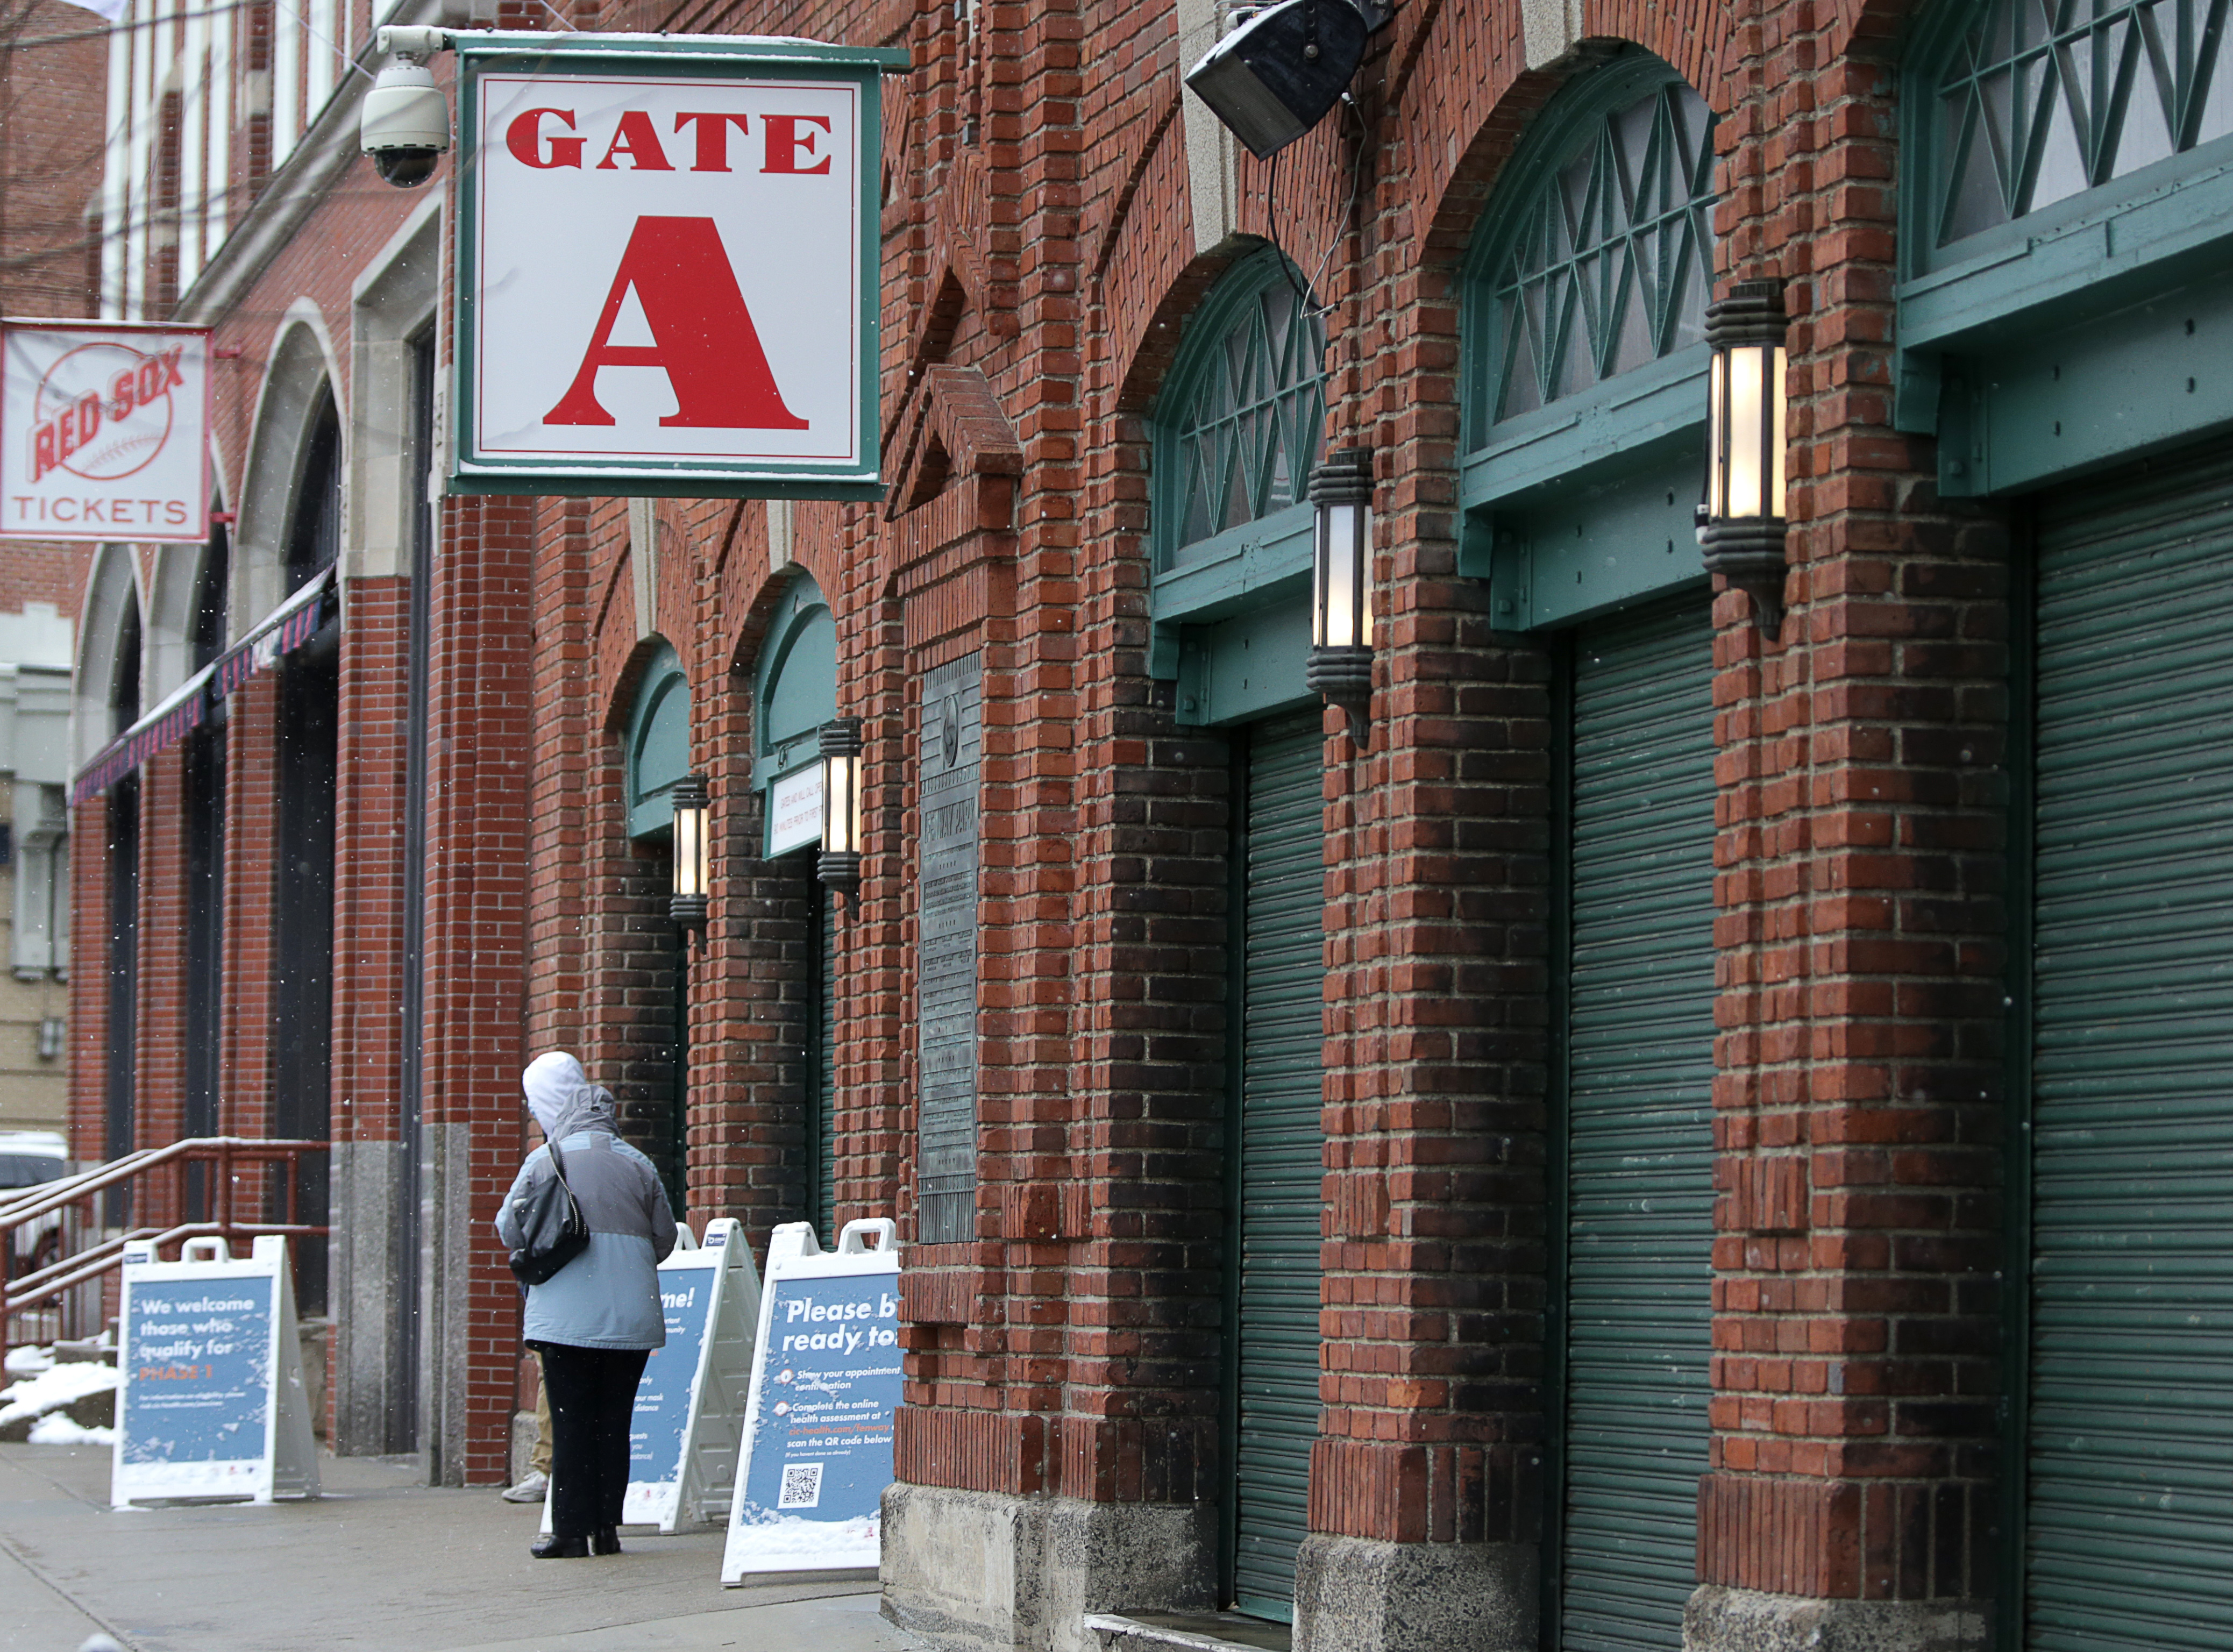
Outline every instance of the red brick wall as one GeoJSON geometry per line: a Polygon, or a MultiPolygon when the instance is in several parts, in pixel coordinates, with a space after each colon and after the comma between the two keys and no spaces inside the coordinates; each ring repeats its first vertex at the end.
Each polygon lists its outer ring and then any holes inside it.
{"type": "Polygon", "coordinates": [[[409,582],[402,577],[349,581],[342,647],[334,883],[335,947],[332,1010],[332,1138],[338,1142],[399,1141],[401,1073],[399,1031],[404,986],[405,772],[407,730],[409,582]]]}
{"type": "Polygon", "coordinates": [[[447,1192],[465,1200],[468,1255],[452,1262],[449,1284],[466,1290],[466,1460],[453,1467],[469,1484],[505,1479],[519,1299],[493,1232],[494,1216],[526,1147],[518,1074],[525,1063],[524,968],[527,941],[533,504],[522,500],[462,498],[444,503],[445,543],[432,596],[435,655],[430,691],[426,937],[428,966],[423,1112],[427,1124],[462,1130],[468,1140],[469,1186],[447,1192]]]}
{"type": "Polygon", "coordinates": [[[1762,645],[1739,595],[1718,601],[1722,1023],[1717,1109],[1715,1457],[1701,1498],[1700,1567],[1706,1581],[1806,1594],[1905,1601],[1990,1593],[2000,1219],[2008,537],[1990,517],[1938,502],[1935,446],[1891,430],[1896,77],[1886,65],[1852,57],[1852,19],[1790,6],[1748,32],[1721,223],[1730,276],[1782,277],[1792,313],[1792,612],[1777,642],[1762,645]]]}
{"type": "Polygon", "coordinates": [[[36,0],[10,10],[0,30],[0,315],[81,316],[97,314],[98,217],[86,218],[101,192],[106,119],[106,29],[85,10],[60,0],[36,0]]]}

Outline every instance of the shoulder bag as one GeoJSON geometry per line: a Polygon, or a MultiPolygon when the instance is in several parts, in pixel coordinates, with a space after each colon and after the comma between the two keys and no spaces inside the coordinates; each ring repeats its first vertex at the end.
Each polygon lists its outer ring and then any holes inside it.
{"type": "Polygon", "coordinates": [[[548,1282],[589,1246],[589,1230],[566,1178],[563,1160],[557,1140],[546,1143],[555,1174],[552,1180],[535,1187],[514,1202],[523,1243],[509,1252],[508,1262],[514,1275],[525,1286],[548,1282]]]}

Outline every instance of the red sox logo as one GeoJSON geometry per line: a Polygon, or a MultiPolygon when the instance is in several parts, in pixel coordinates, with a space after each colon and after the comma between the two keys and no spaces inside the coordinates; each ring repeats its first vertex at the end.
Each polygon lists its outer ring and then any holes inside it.
{"type": "Polygon", "coordinates": [[[145,470],[162,452],[175,423],[171,391],[186,387],[181,366],[185,346],[177,345],[147,354],[121,342],[103,341],[80,346],[60,357],[46,372],[35,395],[26,459],[28,479],[35,484],[58,469],[88,481],[109,483],[145,470]]]}

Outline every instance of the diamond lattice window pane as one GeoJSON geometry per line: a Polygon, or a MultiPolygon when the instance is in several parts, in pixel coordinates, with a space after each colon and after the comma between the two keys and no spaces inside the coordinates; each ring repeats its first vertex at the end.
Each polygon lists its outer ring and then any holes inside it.
{"type": "Polygon", "coordinates": [[[1488,402],[1498,420],[1526,413],[1699,341],[1709,278],[1712,157],[1710,111],[1689,87],[1676,82],[1657,88],[1597,121],[1553,166],[1536,171],[1535,197],[1513,216],[1518,231],[1488,272],[1498,377],[1488,402]]]}
{"type": "Polygon", "coordinates": [[[1938,165],[1933,182],[1938,245],[1946,245],[2156,164],[2198,144],[2233,133],[2233,94],[2220,67],[2228,0],[1995,0],[1959,43],[1950,49],[1938,80],[1938,165]]]}
{"type": "Polygon", "coordinates": [[[1169,460],[1183,467],[1176,546],[1183,546],[1276,511],[1306,498],[1307,470],[1322,441],[1324,328],[1285,280],[1264,286],[1244,305],[1222,334],[1190,352],[1174,376],[1184,382],[1192,363],[1194,388],[1177,422],[1169,460]]]}

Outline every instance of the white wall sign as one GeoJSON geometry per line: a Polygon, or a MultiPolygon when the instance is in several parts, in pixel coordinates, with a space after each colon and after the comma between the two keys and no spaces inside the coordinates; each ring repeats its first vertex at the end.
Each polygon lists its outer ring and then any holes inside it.
{"type": "Polygon", "coordinates": [[[892,1480],[894,1421],[902,1389],[902,1352],[898,1345],[898,1261],[893,1222],[881,1219],[846,1224],[834,1252],[820,1252],[811,1224],[782,1225],[771,1237],[745,1429],[745,1460],[738,1474],[721,1571],[724,1585],[737,1585],[753,1574],[876,1568],[881,1552],[881,1496],[892,1480]]]}
{"type": "Polygon", "coordinates": [[[209,328],[90,322],[62,325],[14,319],[0,322],[0,539],[200,543],[208,537],[209,328]]]}
{"type": "Polygon", "coordinates": [[[577,36],[462,33],[458,438],[452,485],[459,491],[873,498],[877,490],[878,75],[905,54],[734,36],[577,36]]]}
{"type": "Polygon", "coordinates": [[[120,1323],[118,1414],[112,1480],[113,1506],[171,1499],[236,1499],[266,1504],[279,1495],[316,1496],[319,1485],[286,1243],[283,1236],[261,1236],[249,1259],[234,1260],[221,1239],[189,1239],[179,1263],[159,1262],[152,1243],[136,1242],[125,1249],[120,1323]]]}
{"type": "Polygon", "coordinates": [[[821,840],[824,792],[823,766],[819,759],[805,767],[776,778],[769,787],[767,808],[768,855],[771,857],[821,840]]]}

